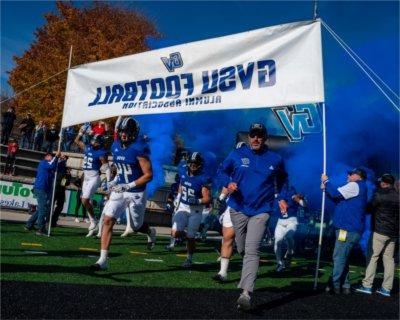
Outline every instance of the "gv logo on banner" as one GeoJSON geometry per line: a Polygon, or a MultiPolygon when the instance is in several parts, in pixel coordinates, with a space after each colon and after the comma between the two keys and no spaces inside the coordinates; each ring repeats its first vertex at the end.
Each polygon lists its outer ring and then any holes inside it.
{"type": "Polygon", "coordinates": [[[183,61],[180,53],[178,52],[174,52],[176,53],[171,53],[169,56],[169,58],[165,57],[161,57],[161,59],[165,66],[169,72],[174,72],[176,68],[179,68],[183,66],[183,61]]]}
{"type": "Polygon", "coordinates": [[[321,133],[321,123],[318,111],[318,108],[316,104],[311,104],[313,105],[301,106],[294,105],[292,106],[278,107],[272,108],[273,112],[284,129],[288,137],[291,142],[298,142],[303,140],[305,134],[317,133],[321,133]]]}

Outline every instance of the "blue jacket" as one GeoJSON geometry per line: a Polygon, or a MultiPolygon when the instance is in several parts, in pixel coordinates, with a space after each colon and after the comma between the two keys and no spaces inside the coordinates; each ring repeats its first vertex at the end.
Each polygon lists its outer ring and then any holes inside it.
{"type": "Polygon", "coordinates": [[[336,228],[346,230],[346,231],[362,233],[364,228],[367,200],[367,189],[366,182],[363,180],[354,182],[350,182],[343,186],[338,188],[333,187],[329,181],[326,184],[326,190],[327,194],[336,204],[333,219],[333,224],[336,228]]]}
{"type": "Polygon", "coordinates": [[[231,152],[221,165],[219,169],[219,174],[222,175],[222,181],[231,181],[237,183],[238,191],[231,194],[228,200],[228,206],[248,216],[252,216],[263,213],[273,211],[273,205],[275,197],[277,181],[286,175],[283,168],[283,160],[279,155],[269,150],[266,147],[259,152],[254,152],[249,146],[243,146],[242,148],[236,149],[231,152]]]}
{"type": "Polygon", "coordinates": [[[37,169],[37,172],[34,185],[34,189],[43,190],[49,193],[51,192],[53,179],[54,177],[54,171],[57,165],[58,159],[59,158],[55,157],[50,162],[46,160],[41,160],[37,169]]]}

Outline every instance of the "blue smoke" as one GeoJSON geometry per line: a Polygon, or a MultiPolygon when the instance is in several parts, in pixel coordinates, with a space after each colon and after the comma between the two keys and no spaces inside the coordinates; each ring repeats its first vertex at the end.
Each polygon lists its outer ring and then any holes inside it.
{"type": "MultiPolygon", "coordinates": [[[[383,173],[388,172],[398,176],[399,172],[399,129],[398,112],[391,106],[374,86],[338,47],[324,52],[325,66],[325,90],[327,129],[327,173],[334,184],[338,186],[346,183],[347,170],[361,166],[367,170],[370,197],[374,189],[374,180],[383,173]]],[[[204,155],[211,175],[215,172],[218,165],[234,147],[237,131],[247,131],[252,122],[264,122],[271,134],[284,134],[270,109],[252,109],[173,114],[139,117],[140,124],[150,136],[153,161],[156,179],[151,184],[152,191],[163,184],[162,164],[171,164],[174,137],[177,133],[183,138],[185,146],[204,155]]],[[[320,210],[321,204],[320,176],[322,172],[322,134],[306,135],[303,142],[290,144],[278,152],[284,157],[290,181],[300,193],[305,194],[312,210],[320,210]]],[[[358,48],[352,48],[357,52],[370,52],[376,49],[376,43],[385,48],[392,48],[393,39],[382,37],[378,39],[372,39],[358,48]]],[[[394,72],[389,75],[389,83],[398,83],[398,74],[394,72]]],[[[333,206],[328,200],[326,209],[328,216],[332,216],[333,206]]],[[[158,48],[176,44],[165,39],[158,48]]],[[[398,70],[382,59],[383,68],[398,70]]],[[[157,48],[153,41],[152,48],[157,48]]]]}

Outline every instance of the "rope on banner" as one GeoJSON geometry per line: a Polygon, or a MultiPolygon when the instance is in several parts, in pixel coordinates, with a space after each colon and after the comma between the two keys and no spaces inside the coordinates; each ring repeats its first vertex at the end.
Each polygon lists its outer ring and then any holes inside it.
{"type": "Polygon", "coordinates": [[[381,87],[373,78],[368,72],[352,54],[341,41],[341,39],[337,36],[336,35],[325,22],[321,20],[322,24],[326,29],[339,44],[345,51],[354,61],[369,78],[382,93],[398,112],[400,112],[400,107],[396,105],[396,104],[381,87]]]}
{"type": "Polygon", "coordinates": [[[16,93],[12,96],[4,100],[0,101],[0,104],[6,102],[23,93],[25,93],[24,92],[36,87],[45,82],[49,80],[54,77],[55,77],[64,72],[68,70],[69,69],[65,69],[61,71],[39,82],[21,91],[16,93]]]}
{"type": "Polygon", "coordinates": [[[342,43],[355,57],[357,57],[364,66],[378,79],[379,79],[382,84],[398,99],[400,99],[399,95],[394,92],[384,81],[384,80],[379,77],[368,65],[361,57],[357,55],[357,53],[353,51],[350,47],[344,40],[340,38],[340,36],[335,33],[334,30],[327,25],[326,22],[322,22],[325,23],[325,27],[331,31],[342,43]]]}

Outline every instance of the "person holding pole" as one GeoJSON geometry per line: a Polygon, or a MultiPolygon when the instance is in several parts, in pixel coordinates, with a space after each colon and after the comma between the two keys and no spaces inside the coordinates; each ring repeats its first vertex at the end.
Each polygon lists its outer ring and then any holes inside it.
{"type": "Polygon", "coordinates": [[[84,175],[84,179],[82,187],[82,203],[86,209],[90,220],[87,237],[93,236],[97,228],[97,220],[95,216],[91,200],[96,191],[99,187],[101,183],[100,174],[100,169],[104,164],[107,180],[110,181],[111,173],[109,165],[108,166],[107,151],[103,149],[104,137],[100,135],[94,135],[90,140],[90,144],[85,144],[81,139],[84,133],[81,130],[75,139],[75,143],[84,151],[83,169],[84,175]]]}
{"type": "Polygon", "coordinates": [[[326,291],[337,294],[343,293],[347,295],[351,293],[349,277],[349,259],[350,253],[354,245],[360,240],[364,227],[367,199],[367,188],[365,180],[367,177],[366,171],[360,168],[356,168],[348,172],[347,184],[340,187],[335,187],[330,183],[329,178],[326,174],[321,174],[321,189],[325,190],[328,197],[336,203],[333,219],[333,225],[335,229],[336,240],[333,255],[333,270],[326,291]]]}
{"type": "MultiPolygon", "coordinates": [[[[265,126],[259,123],[255,123],[250,126],[248,138],[250,144],[237,149],[233,150],[220,166],[219,173],[230,177],[230,181],[226,187],[230,195],[227,202],[234,229],[238,252],[243,256],[243,264],[240,282],[238,286],[242,291],[237,301],[238,308],[244,310],[252,309],[250,295],[253,292],[259,266],[260,254],[259,248],[265,231],[266,225],[272,211],[275,198],[275,182],[279,180],[279,186],[286,178],[283,160],[278,154],[269,150],[265,143],[268,136],[265,126]]],[[[278,198],[279,204],[282,211],[287,210],[287,201],[278,198]]]]}
{"type": "Polygon", "coordinates": [[[113,227],[120,215],[125,213],[127,207],[132,213],[132,222],[135,231],[147,234],[148,238],[148,249],[154,248],[156,232],[154,228],[150,228],[148,224],[144,222],[144,217],[147,197],[146,192],[146,184],[151,181],[153,176],[152,165],[149,156],[150,151],[147,145],[142,139],[138,139],[139,129],[139,125],[137,121],[130,116],[121,121],[117,131],[119,138],[112,145],[113,162],[117,168],[117,174],[113,181],[108,184],[111,191],[109,199],[105,205],[103,211],[104,214],[103,227],[101,238],[101,250],[99,259],[89,267],[93,270],[103,270],[107,269],[107,261],[109,248],[111,243],[113,227]]]}
{"type": "Polygon", "coordinates": [[[68,155],[62,155],[58,163],[57,170],[58,171],[56,183],[56,187],[53,201],[55,206],[54,209],[51,226],[52,228],[57,227],[57,223],[60,215],[62,211],[66,197],[66,187],[69,186],[71,179],[70,169],[67,166],[68,155]]]}
{"type": "Polygon", "coordinates": [[[62,153],[56,152],[55,158],[52,153],[46,153],[43,160],[41,160],[38,166],[34,186],[34,194],[37,200],[38,204],[37,210],[30,218],[26,223],[25,227],[24,227],[26,231],[30,231],[34,229],[34,224],[37,223],[38,229],[36,235],[42,236],[46,236],[45,224],[46,226],[46,218],[49,214],[49,204],[51,200],[52,186],[53,181],[54,177],[54,172],[56,169],[58,161],[62,153]]]}

